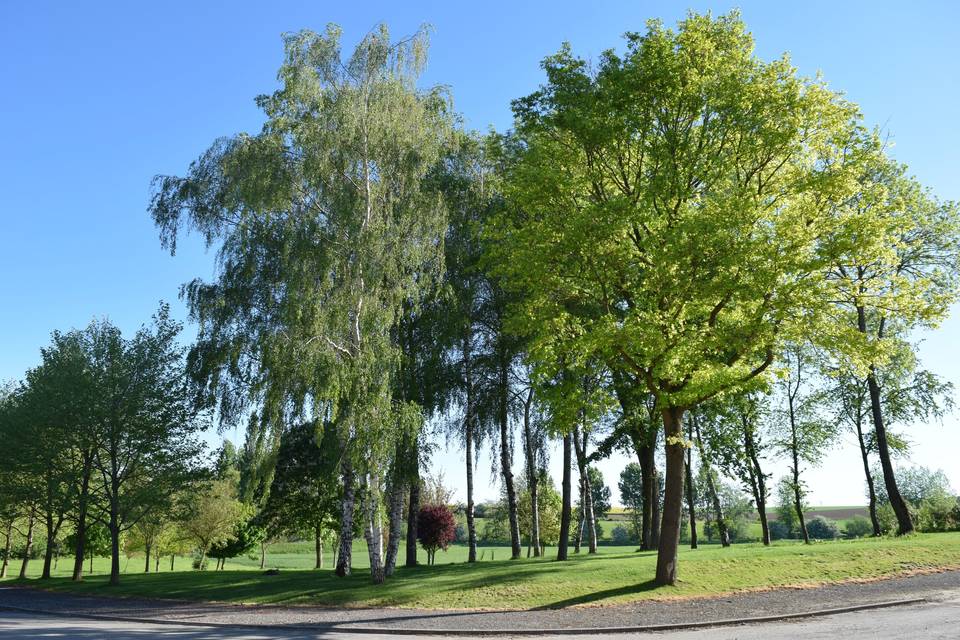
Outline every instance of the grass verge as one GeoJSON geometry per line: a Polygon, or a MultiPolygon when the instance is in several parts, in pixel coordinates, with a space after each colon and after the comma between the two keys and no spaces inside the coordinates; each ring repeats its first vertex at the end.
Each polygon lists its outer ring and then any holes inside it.
{"type": "Polygon", "coordinates": [[[262,604],[303,604],[364,607],[409,607],[447,609],[524,609],[623,603],[642,600],[708,596],[740,591],[872,579],[947,568],[960,568],[960,533],[917,534],[909,537],[826,542],[809,545],[782,541],[768,548],[748,543],[725,549],[713,546],[696,550],[683,549],[679,558],[680,580],[675,587],[655,588],[651,583],[656,561],[656,553],[613,550],[594,556],[582,554],[563,564],[550,559],[496,560],[471,565],[460,563],[398,570],[386,585],[374,586],[362,570],[347,579],[338,579],[330,571],[284,570],[274,577],[248,570],[198,572],[194,571],[124,575],[120,587],[108,587],[105,576],[92,576],[77,584],[63,578],[25,581],[32,586],[86,594],[168,598],[262,604]]]}

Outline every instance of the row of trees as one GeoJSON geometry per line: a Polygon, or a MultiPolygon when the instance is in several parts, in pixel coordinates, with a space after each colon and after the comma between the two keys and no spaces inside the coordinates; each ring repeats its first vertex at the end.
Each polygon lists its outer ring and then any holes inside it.
{"type": "MultiPolygon", "coordinates": [[[[381,582],[395,567],[404,504],[415,514],[425,419],[442,415],[465,446],[469,558],[476,559],[472,469],[477,446],[486,439],[497,449],[513,557],[521,556],[518,491],[511,467],[514,428],[520,432],[532,502],[548,438],[563,440],[560,559],[571,533],[572,463],[578,469],[590,548],[596,547],[588,465],[618,445],[631,448],[643,472],[643,546],[658,548],[657,583],[674,583],[690,441],[711,439],[709,461],[748,478],[759,511],[769,490],[760,460],[757,395],[781,386],[787,401],[795,492],[801,499],[800,465],[826,438],[806,425],[799,394],[808,351],[833,379],[861,390],[846,410],[880,461],[883,483],[903,534],[915,527],[893,473],[887,393],[912,374],[909,339],[916,328],[937,325],[956,296],[958,221],[955,205],[936,200],[887,155],[879,134],[866,128],[856,107],[817,79],[802,78],[785,58],[766,63],[754,56],[752,39],[736,14],[715,17],[692,14],[673,31],[654,21],[643,34],[628,34],[625,53],[606,52],[594,66],[565,48],[544,61],[547,84],[514,104],[515,130],[481,139],[460,132],[443,89],[416,86],[426,46],[425,34],[392,44],[385,27],[367,36],[349,59],[341,58],[338,30],[290,35],[278,92],[257,99],[268,119],[261,133],[217,142],[183,177],[158,177],[151,212],[171,250],[181,230],[198,229],[219,251],[217,280],[189,284],[186,298],[201,329],[191,372],[205,398],[228,422],[251,410],[276,429],[305,417],[335,433],[342,453],[339,575],[349,573],[349,540],[358,488],[374,581],[381,582]],[[663,513],[658,513],[656,451],[665,448],[663,513]],[[381,550],[381,505],[388,521],[388,544],[381,550]],[[746,457],[724,453],[734,442],[746,457]]],[[[416,540],[414,518],[407,518],[407,549],[416,540]]]]}
{"type": "MultiPolygon", "coordinates": [[[[214,412],[224,426],[246,423],[250,473],[238,492],[266,522],[320,532],[332,522],[337,531],[336,574],[350,574],[353,536],[364,535],[373,582],[382,582],[396,569],[403,541],[407,565],[415,564],[424,465],[431,451],[428,424],[440,424],[464,448],[468,560],[476,561],[474,466],[479,447],[491,447],[502,484],[512,558],[522,557],[521,512],[531,514],[530,541],[544,541],[540,502],[553,500],[541,479],[551,441],[563,443],[558,560],[567,559],[569,539],[583,537],[594,552],[599,506],[590,467],[617,448],[629,451],[639,466],[638,522],[642,548],[658,549],[657,584],[674,583],[684,500],[693,506],[693,446],[708,488],[719,470],[747,486],[763,522],[769,486],[761,464],[766,446],[789,456],[798,511],[803,495],[801,468],[832,436],[839,415],[859,433],[866,476],[882,484],[902,534],[914,529],[912,515],[898,488],[892,460],[898,441],[889,423],[940,412],[945,386],[918,371],[909,340],[917,328],[936,326],[957,296],[959,229],[956,206],[936,200],[888,156],[878,133],[865,127],[857,108],[819,80],[800,77],[787,59],[761,61],[739,16],[691,15],[672,31],[654,20],[644,33],[628,33],[624,52],[606,51],[595,64],[576,57],[568,45],[544,61],[545,85],[513,103],[515,129],[482,137],[462,131],[445,88],[418,86],[427,46],[425,31],[395,43],[384,26],[367,35],[348,58],[341,53],[339,28],[288,35],[278,91],[256,99],[267,119],[260,133],[217,140],[182,176],[157,176],[149,209],[165,246],[174,252],[179,234],[197,230],[217,252],[216,278],[187,284],[183,291],[199,336],[185,359],[171,347],[156,384],[177,393],[147,404],[179,427],[151,440],[157,460],[180,459],[200,416],[214,412]],[[843,408],[829,415],[817,409],[815,386],[843,408]],[[312,480],[282,493],[283,472],[312,480]],[[517,434],[524,457],[520,480],[512,470],[517,434]],[[573,483],[581,496],[578,521],[573,516],[573,483]],[[880,462],[880,474],[870,474],[871,455],[880,462]],[[776,437],[764,430],[776,413],[776,437]],[[810,370],[827,382],[809,385],[810,370]]],[[[151,499],[127,500],[126,493],[143,484],[110,472],[115,536],[151,499]]],[[[140,414],[133,410],[114,421],[123,433],[136,434],[140,414]]]]}

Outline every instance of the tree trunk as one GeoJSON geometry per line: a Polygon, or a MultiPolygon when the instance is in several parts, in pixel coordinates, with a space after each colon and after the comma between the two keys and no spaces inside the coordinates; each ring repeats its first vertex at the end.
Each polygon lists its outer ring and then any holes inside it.
{"type": "Polygon", "coordinates": [[[28,525],[24,555],[19,575],[20,579],[25,579],[29,561],[33,548],[33,542],[35,522],[36,510],[35,506],[32,506],[28,518],[28,525]]]}
{"type": "Polygon", "coordinates": [[[351,571],[353,527],[353,520],[355,505],[355,482],[353,470],[347,454],[345,452],[341,465],[343,489],[343,494],[341,506],[341,521],[339,547],[335,572],[337,576],[344,577],[350,575],[351,571]]]}
{"type": "Polygon", "coordinates": [[[651,550],[655,548],[652,537],[653,505],[653,499],[654,493],[653,489],[654,481],[653,473],[650,464],[650,456],[648,455],[649,445],[645,443],[638,451],[638,458],[641,469],[641,484],[642,502],[641,525],[641,542],[640,549],[645,550],[651,550]]]}
{"type": "Polygon", "coordinates": [[[473,563],[477,561],[477,538],[475,518],[474,485],[474,408],[472,366],[472,339],[470,323],[468,321],[466,331],[462,343],[464,368],[465,400],[464,430],[467,491],[466,517],[468,538],[468,563],[473,563]]]}
{"type": "Polygon", "coordinates": [[[694,491],[692,471],[692,447],[688,447],[686,453],[686,491],[688,507],[690,531],[690,543],[691,549],[698,549],[696,516],[694,500],[694,491]]]}
{"type": "Polygon", "coordinates": [[[161,553],[158,551],[155,555],[155,565],[154,569],[155,573],[159,573],[159,569],[161,557],[161,553]]]}
{"type": "Polygon", "coordinates": [[[509,382],[508,372],[509,363],[506,358],[501,357],[499,376],[499,388],[500,400],[499,404],[500,454],[501,467],[507,499],[508,512],[511,542],[511,559],[518,559],[522,557],[522,550],[517,509],[517,500],[512,469],[512,460],[509,435],[509,419],[508,404],[509,382]]]}
{"type": "Polygon", "coordinates": [[[365,475],[366,489],[364,497],[364,509],[365,513],[364,522],[365,536],[367,544],[371,578],[373,584],[382,584],[385,579],[385,571],[382,561],[382,530],[379,512],[379,477],[374,473],[365,475]]]}
{"type": "Polygon", "coordinates": [[[570,434],[563,434],[563,461],[562,484],[562,505],[557,560],[564,561],[568,559],[568,549],[571,514],[571,483],[572,447],[570,434]]]}
{"type": "Polygon", "coordinates": [[[51,576],[51,571],[53,560],[56,531],[52,514],[48,508],[45,517],[45,522],[47,535],[47,539],[44,554],[44,561],[41,575],[41,579],[49,579],[51,576]]]}
{"type": "Polygon", "coordinates": [[[414,459],[412,461],[412,470],[410,480],[406,541],[406,550],[405,567],[415,567],[418,563],[417,557],[418,529],[417,518],[420,508],[420,500],[421,484],[419,462],[419,452],[415,451],[414,459]]]}
{"type": "Polygon", "coordinates": [[[678,407],[662,408],[665,437],[666,458],[665,481],[665,491],[661,530],[659,540],[655,583],[660,586],[675,584],[677,577],[677,554],[679,545],[680,527],[683,505],[684,463],[685,446],[682,441],[682,423],[684,408],[678,407]]]}
{"type": "Polygon", "coordinates": [[[858,419],[856,424],[858,441],[868,490],[869,508],[869,512],[873,530],[873,535],[876,537],[882,534],[877,513],[877,502],[873,476],[870,469],[868,452],[865,441],[862,429],[862,421],[858,419]]]}
{"type": "Polygon", "coordinates": [[[170,561],[170,570],[172,573],[175,569],[175,560],[176,554],[171,554],[170,561]]]}
{"type": "Polygon", "coordinates": [[[589,475],[589,467],[587,463],[586,445],[588,436],[585,430],[581,433],[575,428],[574,433],[574,443],[577,462],[582,484],[581,503],[582,518],[581,527],[587,528],[588,544],[588,552],[596,555],[597,549],[596,523],[593,505],[592,492],[589,475]]]}
{"type": "Polygon", "coordinates": [[[267,544],[265,540],[260,542],[260,570],[265,570],[266,548],[267,544]]]}
{"type": "Polygon", "coordinates": [[[91,552],[89,555],[89,573],[91,576],[93,572],[94,562],[94,554],[91,552]]]}
{"type": "Polygon", "coordinates": [[[7,525],[5,533],[5,539],[2,563],[0,566],[0,579],[7,577],[10,555],[12,547],[13,519],[7,525]]]}
{"type": "Polygon", "coordinates": [[[405,495],[403,479],[397,465],[401,464],[401,459],[405,452],[398,447],[398,459],[395,465],[393,483],[390,488],[389,497],[388,524],[389,528],[384,570],[385,576],[391,576],[394,572],[398,556],[402,525],[403,506],[405,495]]]}
{"type": "Polygon", "coordinates": [[[788,405],[791,430],[791,448],[792,466],[791,470],[793,478],[794,507],[797,515],[801,534],[805,544],[811,544],[806,526],[803,510],[799,466],[800,462],[799,457],[799,449],[798,436],[795,416],[794,397],[793,399],[792,389],[788,389],[788,405]]]}
{"type": "Polygon", "coordinates": [[[907,505],[900,492],[891,460],[885,425],[883,419],[879,385],[876,379],[873,366],[871,369],[867,379],[870,396],[878,456],[880,460],[888,497],[898,522],[898,535],[904,535],[914,531],[914,525],[907,505]]]}
{"type": "Polygon", "coordinates": [[[117,502],[118,491],[115,485],[113,495],[111,496],[110,519],[109,525],[111,540],[111,572],[109,582],[111,586],[119,585],[120,577],[120,532],[119,509],[117,502]]]}
{"type": "Polygon", "coordinates": [[[533,399],[533,388],[531,387],[528,392],[524,408],[524,429],[527,470],[531,507],[531,528],[529,537],[528,556],[532,544],[534,557],[540,557],[540,530],[538,496],[538,476],[536,460],[536,444],[533,440],[533,435],[531,425],[531,407],[533,399]]]}
{"type": "Polygon", "coordinates": [[[477,537],[475,517],[474,488],[474,478],[473,423],[470,406],[469,387],[468,388],[468,413],[465,426],[465,433],[467,492],[466,516],[468,539],[468,563],[473,563],[477,561],[477,537]]]}
{"type": "Polygon", "coordinates": [[[89,488],[91,476],[93,452],[85,452],[80,481],[80,490],[78,495],[76,529],[76,545],[74,553],[74,563],[72,575],[72,581],[81,581],[83,572],[83,562],[85,555],[86,534],[89,497],[89,488]]]}
{"type": "Polygon", "coordinates": [[[760,465],[752,430],[747,424],[744,417],[745,450],[749,458],[748,463],[748,474],[757,509],[762,531],[762,541],[765,546],[770,546],[770,535],[768,521],[766,513],[766,499],[767,495],[765,483],[765,478],[760,465]]]}
{"type": "Polygon", "coordinates": [[[150,558],[151,550],[150,545],[146,544],[145,547],[145,573],[149,573],[150,569],[150,558]]]}
{"type": "Polygon", "coordinates": [[[693,424],[695,431],[695,435],[698,449],[701,453],[701,466],[704,468],[707,481],[707,486],[713,508],[718,534],[722,547],[730,547],[730,541],[729,532],[726,524],[725,517],[714,480],[712,468],[705,450],[701,436],[699,425],[694,418],[693,424]]]}

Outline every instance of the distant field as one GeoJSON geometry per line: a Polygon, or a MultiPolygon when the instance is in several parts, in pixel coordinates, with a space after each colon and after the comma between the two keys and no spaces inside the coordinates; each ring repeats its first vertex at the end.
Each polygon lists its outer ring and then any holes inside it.
{"type": "MultiPolygon", "coordinates": [[[[238,562],[227,563],[228,571],[138,573],[143,560],[132,559],[118,588],[106,585],[105,560],[98,561],[98,573],[77,584],[64,577],[29,583],[52,589],[83,593],[254,603],[443,608],[514,608],[561,607],[582,604],[607,604],[685,596],[702,596],[783,586],[811,585],[854,579],[867,579],[960,567],[960,532],[889,538],[832,541],[807,545],[794,541],[780,541],[768,548],[758,544],[743,544],[724,549],[712,544],[698,550],[680,549],[678,585],[656,588],[651,583],[656,562],[655,552],[635,552],[632,547],[601,547],[599,555],[575,554],[568,563],[555,562],[552,548],[545,559],[506,560],[506,548],[496,549],[496,558],[471,565],[464,563],[466,548],[458,546],[439,556],[436,567],[400,568],[386,585],[373,586],[363,568],[366,559],[357,553],[354,575],[342,580],[328,571],[286,569],[271,577],[238,562]]],[[[62,558],[57,574],[64,576],[68,563],[62,558]]],[[[185,559],[178,567],[186,570],[189,565],[185,559]]]]}

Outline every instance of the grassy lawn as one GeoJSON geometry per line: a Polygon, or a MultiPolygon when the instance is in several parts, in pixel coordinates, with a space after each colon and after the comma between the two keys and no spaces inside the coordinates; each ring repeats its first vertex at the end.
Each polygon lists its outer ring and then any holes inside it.
{"type": "MultiPolygon", "coordinates": [[[[675,587],[654,589],[649,582],[655,569],[655,552],[640,553],[624,547],[603,547],[599,556],[578,555],[565,564],[546,559],[503,560],[500,556],[471,566],[462,562],[466,550],[460,546],[438,557],[438,566],[399,570],[386,586],[372,586],[362,569],[348,579],[337,579],[330,571],[282,570],[278,576],[267,576],[236,563],[228,563],[228,572],[164,571],[158,574],[127,573],[120,588],[108,588],[104,575],[95,575],[76,585],[65,578],[55,578],[46,583],[30,580],[30,584],[59,590],[106,595],[142,596],[252,603],[449,608],[526,608],[618,603],[648,599],[711,595],[735,591],[889,576],[946,567],[960,568],[960,533],[918,534],[900,540],[891,538],[825,542],[807,546],[791,541],[779,542],[769,548],[753,544],[736,545],[727,549],[711,546],[694,551],[683,549],[680,559],[680,583],[675,587]]],[[[133,559],[130,566],[140,568],[141,559],[133,559]]],[[[187,569],[190,563],[183,558],[180,568],[187,569]]],[[[60,560],[61,574],[69,563],[60,560]]]]}

